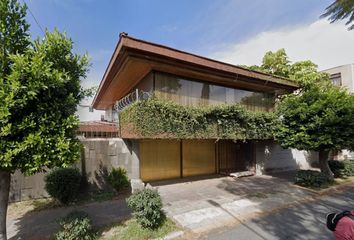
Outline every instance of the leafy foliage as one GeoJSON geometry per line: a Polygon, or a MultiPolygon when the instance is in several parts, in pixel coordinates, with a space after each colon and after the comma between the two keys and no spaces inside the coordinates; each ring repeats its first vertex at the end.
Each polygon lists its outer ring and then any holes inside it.
{"type": "Polygon", "coordinates": [[[52,171],[52,172],[45,176],[45,188],[49,195],[61,203],[66,205],[75,200],[79,194],[81,182],[81,175],[78,169],[70,168],[59,168],[52,171]]]}
{"type": "Polygon", "coordinates": [[[302,186],[309,187],[319,188],[323,186],[328,185],[330,182],[327,176],[324,174],[320,172],[312,170],[298,170],[295,177],[295,183],[302,186]]]}
{"type": "Polygon", "coordinates": [[[127,199],[127,203],[130,208],[132,208],[134,215],[141,226],[145,228],[156,228],[160,226],[163,221],[164,216],[162,210],[162,201],[160,196],[156,190],[148,189],[143,189],[134,194],[127,199]]]}
{"type": "Polygon", "coordinates": [[[92,240],[96,239],[96,235],[93,230],[91,225],[91,221],[88,217],[88,216],[85,212],[73,211],[60,221],[61,230],[55,235],[55,239],[58,240],[92,240]]]}
{"type": "Polygon", "coordinates": [[[0,79],[3,80],[3,78],[9,74],[12,62],[9,58],[11,54],[21,54],[27,49],[30,44],[30,40],[28,31],[29,25],[25,19],[27,7],[18,3],[18,1],[14,0],[2,0],[0,3],[0,41],[1,45],[0,52],[0,79]]]}
{"type": "Polygon", "coordinates": [[[248,67],[249,68],[253,70],[256,70],[283,77],[288,77],[290,70],[291,66],[287,56],[285,52],[285,49],[279,49],[278,51],[274,52],[274,53],[270,51],[265,54],[263,58],[263,61],[261,66],[256,66],[256,65],[248,67]]]}
{"type": "Polygon", "coordinates": [[[281,142],[284,147],[291,147],[306,150],[327,151],[331,150],[352,149],[354,145],[354,98],[346,90],[333,86],[328,82],[320,84],[313,85],[300,94],[291,94],[283,98],[282,102],[278,109],[278,114],[282,117],[281,124],[275,135],[281,142]]]}
{"type": "Polygon", "coordinates": [[[87,57],[77,55],[72,53],[73,44],[71,40],[55,30],[52,34],[47,31],[43,40],[37,40],[21,54],[8,55],[12,63],[10,73],[5,77],[1,79],[0,92],[1,105],[0,110],[0,168],[12,171],[19,169],[27,174],[32,174],[40,171],[45,167],[67,167],[79,158],[79,143],[76,137],[75,131],[78,125],[78,121],[75,115],[77,105],[82,98],[82,90],[80,86],[80,79],[86,76],[87,68],[87,57]]]}
{"type": "Polygon", "coordinates": [[[334,177],[339,178],[343,178],[347,177],[354,176],[354,161],[350,160],[336,161],[338,160],[331,160],[328,162],[330,168],[334,174],[334,177]]]}
{"type": "Polygon", "coordinates": [[[127,171],[123,168],[119,167],[117,168],[113,168],[112,170],[107,177],[108,181],[111,185],[116,191],[120,191],[120,190],[129,186],[129,180],[127,175],[127,171]]]}
{"type": "Polygon", "coordinates": [[[328,17],[331,22],[332,23],[337,21],[340,20],[348,19],[346,23],[346,25],[350,25],[351,26],[347,29],[349,30],[353,30],[354,28],[354,24],[351,23],[354,21],[354,1],[350,0],[336,0],[330,5],[326,8],[325,13],[320,17],[328,17]]]}
{"type": "Polygon", "coordinates": [[[296,91],[281,97],[281,100],[277,107],[276,112],[280,120],[277,131],[275,131],[275,139],[279,141],[284,148],[296,148],[302,150],[314,150],[320,152],[320,163],[321,171],[332,178],[332,174],[327,163],[328,154],[329,150],[354,149],[354,95],[350,95],[345,89],[331,85],[328,74],[317,71],[317,65],[309,61],[302,61],[291,63],[288,58],[284,49],[281,49],[275,52],[267,52],[263,59],[263,64],[260,66],[253,66],[252,68],[268,73],[272,73],[289,78],[297,82],[300,88],[296,91]]]}
{"type": "Polygon", "coordinates": [[[209,107],[187,107],[179,105],[170,101],[163,101],[154,97],[147,100],[140,101],[125,109],[120,116],[120,123],[123,128],[133,128],[131,130],[141,136],[154,138],[164,136],[174,138],[216,138],[241,140],[250,139],[270,139],[274,136],[272,134],[276,124],[276,119],[274,113],[262,112],[254,112],[248,111],[238,104],[228,105],[221,105],[209,107]]]}

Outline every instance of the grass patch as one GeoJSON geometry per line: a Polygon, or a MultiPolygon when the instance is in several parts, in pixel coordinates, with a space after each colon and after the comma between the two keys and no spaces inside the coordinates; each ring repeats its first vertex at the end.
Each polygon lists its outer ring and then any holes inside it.
{"type": "Polygon", "coordinates": [[[99,191],[95,192],[91,192],[87,193],[81,195],[77,202],[77,204],[82,204],[92,202],[98,202],[109,201],[115,199],[119,196],[119,197],[123,195],[125,196],[125,194],[122,194],[111,191],[99,191]]]}
{"type": "Polygon", "coordinates": [[[159,228],[155,229],[142,228],[138,223],[135,218],[130,219],[120,223],[107,228],[101,232],[101,237],[97,238],[100,240],[135,240],[152,239],[161,238],[174,231],[178,230],[178,228],[172,220],[166,218],[162,224],[159,228]]]}
{"type": "Polygon", "coordinates": [[[35,211],[38,211],[60,207],[60,204],[50,198],[45,198],[41,199],[34,199],[22,201],[20,202],[10,203],[8,209],[8,214],[11,215],[21,215],[21,216],[27,213],[35,211]]]}
{"type": "MultiPolygon", "coordinates": [[[[9,203],[8,214],[12,216],[21,216],[27,213],[51,209],[60,207],[64,207],[63,205],[51,198],[44,198],[40,199],[32,199],[19,202],[9,203]]],[[[82,205],[87,203],[108,201],[119,198],[125,198],[129,196],[129,192],[115,193],[117,192],[107,192],[101,191],[103,192],[91,192],[86,194],[80,195],[80,198],[76,201],[68,205],[71,206],[77,206],[82,205]]]]}
{"type": "Polygon", "coordinates": [[[301,186],[307,188],[308,188],[312,190],[319,191],[324,190],[331,187],[338,186],[351,182],[354,182],[354,176],[350,176],[352,177],[339,178],[335,178],[333,182],[329,182],[320,186],[321,187],[307,186],[301,186]]]}

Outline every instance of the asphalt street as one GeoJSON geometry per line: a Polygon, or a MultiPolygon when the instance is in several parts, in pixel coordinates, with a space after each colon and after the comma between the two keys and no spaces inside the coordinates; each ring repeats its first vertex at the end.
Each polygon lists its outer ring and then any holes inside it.
{"type": "Polygon", "coordinates": [[[273,240],[277,239],[286,240],[298,239],[311,240],[313,239],[320,240],[334,239],[331,231],[326,228],[325,221],[325,217],[327,213],[331,212],[354,209],[354,186],[346,188],[344,191],[321,197],[321,198],[315,201],[302,204],[278,211],[269,215],[238,224],[236,226],[212,232],[202,239],[215,240],[229,240],[233,239],[240,240],[273,240]]]}

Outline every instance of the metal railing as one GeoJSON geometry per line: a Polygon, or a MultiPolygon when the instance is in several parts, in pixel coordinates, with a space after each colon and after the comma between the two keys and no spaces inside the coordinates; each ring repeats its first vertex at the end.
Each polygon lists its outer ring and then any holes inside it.
{"type": "Polygon", "coordinates": [[[152,93],[143,91],[143,90],[136,89],[136,90],[128,94],[124,97],[117,101],[115,105],[114,104],[114,108],[117,112],[121,112],[122,110],[135,102],[139,101],[140,100],[144,100],[150,98],[152,95],[152,93]]]}

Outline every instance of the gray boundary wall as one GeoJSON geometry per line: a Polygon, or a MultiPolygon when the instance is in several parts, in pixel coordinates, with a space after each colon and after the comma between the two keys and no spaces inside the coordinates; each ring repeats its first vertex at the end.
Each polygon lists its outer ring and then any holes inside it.
{"type": "Polygon", "coordinates": [[[272,140],[262,141],[256,142],[256,171],[257,175],[260,175],[273,172],[292,171],[298,169],[309,169],[318,167],[318,153],[311,151],[303,151],[295,149],[285,149],[281,147],[278,143],[272,140]]]}
{"type": "MultiPolygon", "coordinates": [[[[129,178],[136,182],[137,180],[139,182],[140,171],[139,166],[139,146],[138,141],[129,140],[125,140],[118,138],[94,138],[90,139],[80,139],[83,145],[83,148],[80,161],[75,165],[87,179],[89,191],[109,190],[109,186],[106,181],[106,176],[112,169],[112,167],[123,167],[127,170],[129,178]]],[[[39,173],[32,176],[24,176],[20,171],[16,171],[12,176],[10,192],[10,201],[12,202],[38,198],[49,197],[44,188],[44,177],[46,173],[39,173]]]]}

